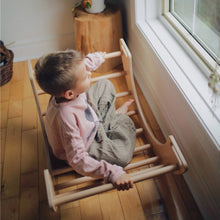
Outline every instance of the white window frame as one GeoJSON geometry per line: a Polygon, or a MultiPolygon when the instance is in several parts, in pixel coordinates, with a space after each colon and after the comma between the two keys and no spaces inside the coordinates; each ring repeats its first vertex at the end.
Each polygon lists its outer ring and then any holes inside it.
{"type": "Polygon", "coordinates": [[[208,76],[215,67],[216,63],[196,41],[170,14],[168,8],[168,0],[135,0],[135,25],[143,35],[167,70],[179,89],[202,124],[209,134],[212,139],[216,144],[217,148],[220,149],[220,105],[214,108],[212,101],[212,93],[208,86],[208,76]],[[178,34],[181,30],[182,35],[178,34]]]}
{"type": "Polygon", "coordinates": [[[208,67],[212,71],[214,71],[216,67],[216,62],[206,51],[196,40],[195,38],[191,36],[188,32],[176,19],[169,11],[169,0],[163,0],[164,6],[163,4],[162,11],[162,15],[172,26],[190,46],[201,59],[208,67]]]}

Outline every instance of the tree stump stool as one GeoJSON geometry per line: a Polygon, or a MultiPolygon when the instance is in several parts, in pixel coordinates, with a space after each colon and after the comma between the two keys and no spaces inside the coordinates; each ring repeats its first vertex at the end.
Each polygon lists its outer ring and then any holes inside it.
{"type": "MultiPolygon", "coordinates": [[[[107,53],[116,51],[120,50],[119,39],[123,37],[121,14],[120,10],[118,8],[108,7],[104,12],[96,14],[90,14],[86,12],[81,8],[76,8],[73,13],[74,26],[75,38],[75,47],[77,51],[82,51],[86,54],[98,51],[108,52],[107,53]]],[[[110,59],[106,60],[102,66],[95,71],[99,72],[105,72],[110,70],[118,66],[121,62],[121,57],[116,57],[118,58],[110,59]]]]}

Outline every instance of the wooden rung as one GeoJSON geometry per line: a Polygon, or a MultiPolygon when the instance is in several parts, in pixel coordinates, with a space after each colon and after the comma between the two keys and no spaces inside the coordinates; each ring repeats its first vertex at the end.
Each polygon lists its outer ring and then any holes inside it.
{"type": "Polygon", "coordinates": [[[153,169],[152,171],[148,172],[144,172],[143,170],[138,173],[132,177],[132,179],[134,182],[138,182],[144,180],[155,177],[168,173],[174,171],[178,169],[178,167],[175,163],[175,165],[170,165],[164,166],[158,169],[153,169]]]}
{"type": "Polygon", "coordinates": [[[146,150],[152,147],[151,146],[150,144],[145,144],[147,145],[140,146],[135,148],[134,153],[135,154],[140,152],[144,150],[146,150]]]}
{"type": "Polygon", "coordinates": [[[127,91],[119,93],[116,94],[116,98],[118,98],[130,95],[132,94],[131,91],[127,91]]]}
{"type": "Polygon", "coordinates": [[[87,176],[85,176],[83,177],[78,178],[68,181],[69,182],[65,182],[58,184],[57,184],[53,187],[55,187],[55,190],[59,190],[69,187],[84,183],[97,180],[100,178],[95,178],[87,176]]]}
{"type": "Polygon", "coordinates": [[[158,156],[154,156],[154,157],[149,158],[133,163],[129,164],[125,167],[124,168],[125,171],[128,170],[139,167],[145,165],[157,162],[159,159],[159,157],[158,156]]]}
{"type": "Polygon", "coordinates": [[[70,172],[74,170],[72,167],[63,167],[65,168],[56,169],[52,171],[52,176],[56,176],[62,174],[64,174],[70,172]]]}
{"type": "Polygon", "coordinates": [[[146,174],[144,173],[152,171],[158,169],[159,169],[165,166],[166,165],[161,164],[163,165],[152,166],[152,167],[142,169],[131,173],[129,173],[129,176],[133,177],[141,174],[146,174]]]}
{"type": "MultiPolygon", "coordinates": [[[[118,72],[112,73],[97,77],[93,77],[91,80],[91,82],[95,82],[100,80],[103,79],[108,79],[120,77],[125,75],[127,73],[123,71],[118,72]]],[[[116,97],[122,97],[128,95],[129,95],[132,93],[128,91],[129,92],[123,92],[116,94],[116,97]]],[[[47,94],[42,90],[37,90],[37,94],[40,95],[47,94]]]]}
{"type": "Polygon", "coordinates": [[[44,176],[46,188],[47,195],[48,201],[50,207],[53,208],[54,211],[58,210],[57,209],[56,205],[54,203],[55,193],[53,185],[53,182],[48,169],[45,169],[44,172],[44,176]]]}
{"type": "MultiPolygon", "coordinates": [[[[113,184],[111,183],[107,183],[109,184],[106,184],[88,189],[78,192],[74,193],[72,192],[68,192],[61,194],[55,195],[54,197],[53,204],[52,208],[53,208],[59,205],[74,201],[87,197],[111,190],[115,188],[113,184]]],[[[133,174],[132,179],[134,183],[151,178],[168,173],[173,171],[177,169],[177,165],[170,165],[163,167],[155,170],[155,169],[151,171],[142,173],[137,175],[133,174]]]]}
{"type": "Polygon", "coordinates": [[[124,71],[120,71],[122,72],[117,72],[104,75],[97,77],[93,77],[91,80],[91,82],[95,82],[100,80],[103,79],[108,79],[120,77],[126,74],[124,71]]]}
{"type": "Polygon", "coordinates": [[[144,131],[143,128],[139,128],[137,129],[136,130],[136,134],[139,134],[143,132],[144,131]]]}
{"type": "MultiPolygon", "coordinates": [[[[55,189],[56,190],[60,190],[65,188],[74,186],[80,184],[92,181],[98,180],[100,178],[95,178],[87,176],[83,177],[75,179],[65,182],[54,185],[55,189]]],[[[138,174],[138,175],[142,173],[152,171],[152,170],[160,168],[164,166],[165,165],[156,165],[158,166],[154,166],[146,169],[146,168],[142,170],[131,173],[128,174],[131,176],[131,177],[138,174]]]]}
{"type": "Polygon", "coordinates": [[[121,51],[115,51],[117,52],[108,53],[105,55],[105,59],[113,58],[116,57],[121,56],[121,51]]]}
{"type": "Polygon", "coordinates": [[[37,90],[37,95],[41,95],[46,94],[43,90],[37,90]]]}
{"type": "Polygon", "coordinates": [[[138,112],[134,111],[129,111],[126,113],[128,116],[132,116],[136,114],[138,112]]]}
{"type": "MultiPolygon", "coordinates": [[[[58,184],[55,185],[56,190],[57,189],[61,189],[67,187],[72,186],[83,183],[96,180],[99,178],[94,178],[86,176],[85,177],[81,177],[76,179],[74,179],[70,181],[58,184]]],[[[153,157],[151,158],[150,158],[140,161],[127,165],[124,169],[126,171],[145,165],[153,163],[157,161],[158,161],[159,157],[153,157]]],[[[141,147],[143,147],[142,145],[141,147]]]]}

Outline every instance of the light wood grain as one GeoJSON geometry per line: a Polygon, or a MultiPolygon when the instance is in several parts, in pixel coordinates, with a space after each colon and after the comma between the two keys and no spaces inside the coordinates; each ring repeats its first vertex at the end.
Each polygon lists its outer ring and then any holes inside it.
{"type": "Polygon", "coordinates": [[[3,101],[5,102],[1,102],[0,107],[1,107],[1,111],[0,118],[1,116],[0,120],[1,128],[6,128],[7,124],[8,116],[8,101],[3,101]]]}
{"type": "Polygon", "coordinates": [[[93,195],[95,196],[90,197],[80,200],[81,216],[82,219],[85,220],[95,219],[98,220],[102,220],[101,204],[100,203],[99,196],[97,195],[93,195]]]}
{"type": "Polygon", "coordinates": [[[22,134],[22,143],[21,162],[21,174],[31,172],[38,170],[38,159],[37,136],[37,130],[35,129],[30,129],[32,130],[23,131],[22,134]]]}
{"type": "Polygon", "coordinates": [[[127,220],[131,220],[135,219],[139,220],[146,219],[145,216],[144,211],[142,207],[141,201],[138,195],[138,193],[135,185],[134,188],[128,191],[119,191],[118,193],[123,211],[124,215],[124,218],[127,220]]]}
{"type": "Polygon", "coordinates": [[[15,220],[19,219],[19,204],[20,202],[18,197],[12,197],[14,198],[10,198],[2,200],[1,209],[1,219],[8,220],[10,220],[15,219],[15,220]]]}
{"type": "Polygon", "coordinates": [[[8,119],[7,130],[5,146],[5,156],[4,161],[3,178],[4,190],[2,194],[2,198],[7,198],[19,196],[20,188],[19,190],[20,182],[20,171],[21,149],[21,118],[20,117],[16,118],[8,119]]]}
{"type": "Polygon", "coordinates": [[[25,130],[36,129],[37,127],[37,114],[34,99],[33,101],[33,97],[28,97],[30,98],[25,98],[23,101],[23,109],[22,116],[23,114],[22,123],[22,129],[25,130]]]}
{"type": "Polygon", "coordinates": [[[22,100],[12,100],[14,101],[10,101],[9,104],[8,118],[21,117],[22,115],[22,108],[23,108],[22,104],[22,100]]]}
{"type": "Polygon", "coordinates": [[[38,187],[29,187],[27,188],[23,188],[22,193],[21,191],[20,204],[20,219],[27,220],[31,219],[36,220],[40,219],[39,218],[39,203],[38,187]]]}
{"type": "Polygon", "coordinates": [[[0,145],[1,143],[0,147],[1,145],[1,152],[0,150],[1,154],[1,158],[0,158],[1,160],[0,165],[1,163],[1,168],[0,172],[1,176],[0,174],[1,182],[1,186],[2,184],[2,179],[3,169],[4,163],[5,151],[5,147],[6,133],[6,129],[4,128],[5,129],[1,129],[0,132],[0,136],[1,140],[0,145]]]}
{"type": "MultiPolygon", "coordinates": [[[[75,45],[77,50],[83,52],[87,54],[92,52],[101,51],[109,53],[110,52],[119,51],[119,39],[123,36],[122,31],[122,24],[121,13],[119,9],[115,8],[109,8],[102,13],[96,14],[91,14],[87,13],[80,8],[74,9],[73,15],[75,39],[75,45]]],[[[114,68],[119,65],[121,62],[120,56],[119,58],[110,59],[106,61],[103,65],[96,70],[98,72],[105,72],[110,70],[114,68]]]]}
{"type": "Polygon", "coordinates": [[[8,83],[6,84],[1,87],[0,100],[1,102],[8,101],[9,100],[10,88],[10,83],[8,83]]]}
{"type": "Polygon", "coordinates": [[[101,204],[101,207],[103,218],[101,219],[106,220],[112,220],[119,219],[123,220],[124,219],[124,215],[120,201],[118,194],[116,190],[114,190],[110,192],[106,192],[99,195],[99,199],[101,204]]]}

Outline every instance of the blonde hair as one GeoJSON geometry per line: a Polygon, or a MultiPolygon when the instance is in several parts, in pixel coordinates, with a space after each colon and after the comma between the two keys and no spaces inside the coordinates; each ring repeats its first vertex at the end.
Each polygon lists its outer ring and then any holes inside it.
{"type": "Polygon", "coordinates": [[[70,89],[75,89],[77,79],[76,74],[79,66],[83,60],[84,56],[80,52],[73,50],[67,50],[65,51],[60,51],[48,54],[41,57],[37,62],[35,66],[35,70],[36,76],[37,81],[42,90],[46,91],[45,92],[58,97],[62,95],[66,91],[70,89]]]}

